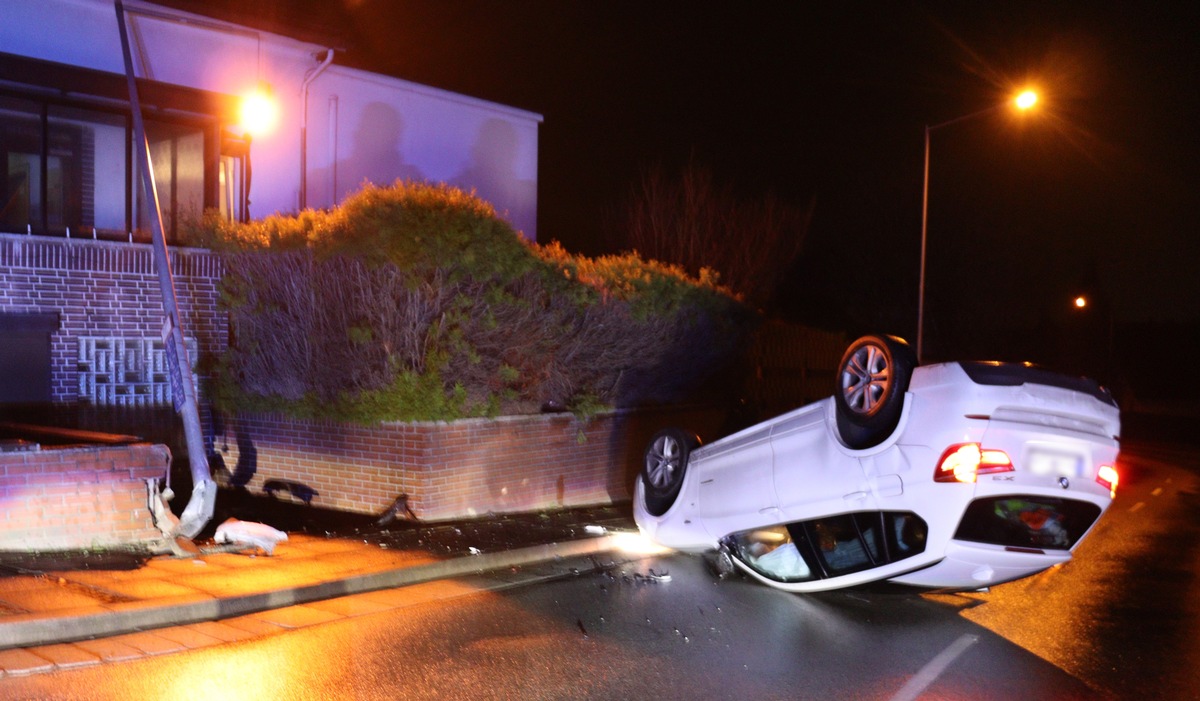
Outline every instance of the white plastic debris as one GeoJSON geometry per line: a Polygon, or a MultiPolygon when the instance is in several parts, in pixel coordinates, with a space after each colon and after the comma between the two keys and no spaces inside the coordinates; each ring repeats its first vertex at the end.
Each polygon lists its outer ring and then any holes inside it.
{"type": "Polygon", "coordinates": [[[214,540],[218,543],[227,543],[260,548],[268,555],[272,554],[275,547],[279,542],[288,540],[287,534],[274,528],[262,523],[242,521],[234,518],[229,518],[216,529],[214,540]]]}
{"type": "Polygon", "coordinates": [[[608,530],[604,527],[599,525],[586,525],[584,529],[586,533],[593,535],[601,535],[605,534],[608,530]]]}
{"type": "Polygon", "coordinates": [[[471,555],[477,555],[481,554],[481,550],[471,545],[468,549],[471,555]]]}

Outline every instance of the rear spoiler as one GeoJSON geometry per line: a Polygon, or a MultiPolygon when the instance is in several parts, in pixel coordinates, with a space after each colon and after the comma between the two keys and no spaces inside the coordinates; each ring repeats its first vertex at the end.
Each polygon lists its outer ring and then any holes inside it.
{"type": "Polygon", "coordinates": [[[1086,377],[1065,375],[1031,364],[998,362],[992,361],[968,361],[958,363],[974,383],[982,385],[1005,386],[1017,386],[1025,384],[1037,384],[1067,389],[1091,396],[1117,409],[1117,404],[1110,391],[1094,380],[1086,377]]]}

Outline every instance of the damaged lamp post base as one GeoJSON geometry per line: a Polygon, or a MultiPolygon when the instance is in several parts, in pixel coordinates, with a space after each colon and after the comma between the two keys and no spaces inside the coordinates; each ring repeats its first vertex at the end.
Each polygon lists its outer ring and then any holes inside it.
{"type": "Polygon", "coordinates": [[[167,503],[174,497],[172,489],[168,486],[160,490],[159,479],[147,480],[148,506],[154,524],[163,536],[168,549],[177,556],[193,555],[199,552],[192,540],[206,524],[214,511],[217,486],[212,480],[202,481],[194,486],[191,498],[181,517],[176,517],[167,503]]]}

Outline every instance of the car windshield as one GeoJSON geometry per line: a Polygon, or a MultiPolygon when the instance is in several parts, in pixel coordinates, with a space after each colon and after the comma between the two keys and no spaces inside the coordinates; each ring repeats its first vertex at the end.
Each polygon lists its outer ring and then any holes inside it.
{"type": "Polygon", "coordinates": [[[1021,548],[1052,549],[1070,549],[1084,535],[1099,516],[1101,508],[1089,502],[1047,497],[1017,496],[1002,496],[979,499],[969,505],[955,535],[955,539],[1021,548]]]}
{"type": "Polygon", "coordinates": [[[927,527],[923,520],[910,512],[859,512],[738,532],[726,537],[723,542],[737,558],[756,572],[773,580],[790,583],[838,576],[884,565],[918,554],[924,550],[927,527]]]}

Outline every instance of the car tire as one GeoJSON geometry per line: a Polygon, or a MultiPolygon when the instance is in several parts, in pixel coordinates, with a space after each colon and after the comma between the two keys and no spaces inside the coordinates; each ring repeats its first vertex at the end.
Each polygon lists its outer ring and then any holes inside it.
{"type": "Polygon", "coordinates": [[[691,451],[700,444],[697,437],[677,428],[663,429],[655,434],[646,449],[640,478],[643,484],[644,504],[648,513],[655,516],[660,516],[666,513],[676,501],[682,486],[691,451]]]}
{"type": "Polygon", "coordinates": [[[871,336],[861,337],[848,347],[838,366],[835,398],[838,432],[843,443],[852,449],[864,449],[876,446],[892,434],[899,422],[909,381],[917,360],[911,348],[903,339],[892,336],[871,336]]]}

